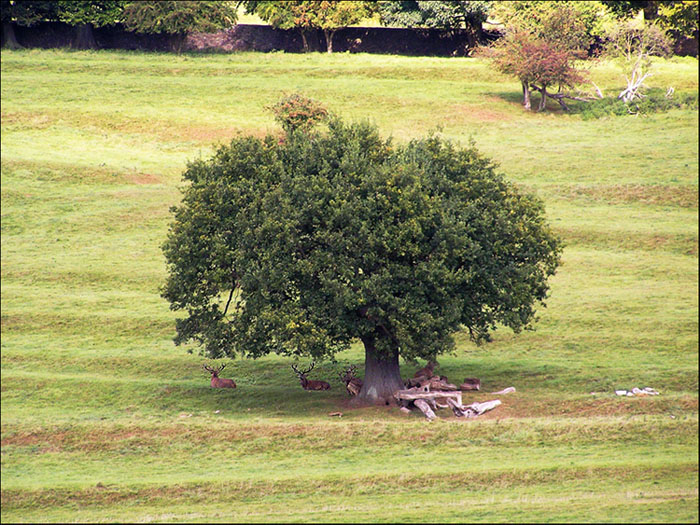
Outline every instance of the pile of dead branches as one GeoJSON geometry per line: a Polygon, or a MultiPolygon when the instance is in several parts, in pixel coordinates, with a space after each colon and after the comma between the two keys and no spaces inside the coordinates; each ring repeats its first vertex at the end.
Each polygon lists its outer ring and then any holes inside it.
{"type": "Polygon", "coordinates": [[[403,411],[409,411],[414,407],[420,410],[429,420],[436,419],[435,411],[440,408],[451,408],[457,417],[475,417],[501,404],[501,400],[493,400],[480,403],[473,403],[467,406],[462,404],[462,391],[479,391],[482,383],[476,378],[465,378],[464,382],[458,387],[450,382],[446,376],[439,376],[434,373],[434,368],[437,363],[430,361],[425,367],[417,371],[412,378],[405,381],[406,388],[395,392],[394,396],[403,411]]]}

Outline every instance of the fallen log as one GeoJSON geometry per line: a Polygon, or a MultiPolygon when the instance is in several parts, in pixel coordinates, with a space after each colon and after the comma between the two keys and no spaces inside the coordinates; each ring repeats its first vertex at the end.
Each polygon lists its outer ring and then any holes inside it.
{"type": "Polygon", "coordinates": [[[448,399],[447,402],[448,404],[452,409],[456,417],[471,417],[473,416],[467,414],[467,413],[463,408],[462,406],[452,399],[448,399]]]}
{"type": "Polygon", "coordinates": [[[476,413],[476,415],[480,415],[487,411],[491,410],[502,404],[500,400],[493,400],[489,401],[479,403],[477,402],[471,404],[467,408],[474,410],[476,413]]]}
{"type": "Polygon", "coordinates": [[[416,399],[413,404],[423,412],[427,419],[431,421],[437,417],[426,401],[422,399],[416,399]]]}
{"type": "Polygon", "coordinates": [[[438,400],[454,399],[457,403],[462,404],[462,396],[461,391],[436,391],[424,392],[419,389],[410,389],[406,390],[399,390],[394,393],[394,397],[399,401],[430,400],[434,402],[438,400]]]}
{"type": "Polygon", "coordinates": [[[494,400],[481,403],[475,402],[468,406],[462,406],[461,404],[457,404],[453,399],[448,399],[447,402],[450,406],[457,417],[465,417],[470,418],[479,416],[485,412],[493,409],[501,404],[501,400],[494,400]]]}
{"type": "Polygon", "coordinates": [[[491,394],[499,395],[502,394],[506,394],[514,392],[516,392],[516,391],[515,387],[509,387],[507,388],[497,392],[492,392],[491,394]]]}

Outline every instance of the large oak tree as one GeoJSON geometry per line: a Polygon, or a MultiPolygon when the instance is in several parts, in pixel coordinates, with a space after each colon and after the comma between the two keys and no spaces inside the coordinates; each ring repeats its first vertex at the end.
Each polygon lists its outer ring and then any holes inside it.
{"type": "Polygon", "coordinates": [[[475,147],[459,147],[434,135],[399,146],[382,138],[370,124],[347,124],[334,117],[325,132],[293,130],[283,140],[275,136],[238,138],[219,148],[211,159],[191,162],[186,169],[182,203],[173,208],[174,217],[164,249],[169,274],[162,293],[173,309],[187,312],[176,324],[176,344],[195,340],[211,358],[239,355],[254,358],[273,352],[288,356],[329,357],[359,339],[365,347],[365,377],[359,400],[372,403],[390,402],[394,391],[403,387],[398,357],[432,359],[454,347],[453,334],[464,329],[475,342],[487,341],[498,323],[517,331],[532,326],[536,307],[548,294],[547,280],[559,264],[560,244],[545,222],[542,203],[518,192],[475,147]]]}

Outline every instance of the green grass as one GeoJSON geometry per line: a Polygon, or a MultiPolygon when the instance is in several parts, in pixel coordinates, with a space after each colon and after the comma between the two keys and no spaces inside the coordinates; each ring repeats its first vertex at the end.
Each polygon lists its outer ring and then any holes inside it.
{"type": "MultiPolygon", "coordinates": [[[[46,50],[2,51],[1,299],[2,303],[2,522],[184,521],[189,522],[698,522],[698,113],[686,109],[642,116],[587,120],[554,107],[541,115],[522,111],[518,82],[493,72],[487,62],[466,58],[422,58],[340,54],[182,54],[46,50]],[[464,145],[472,139],[516,185],[543,198],[550,222],[566,243],[562,262],[536,330],[517,334],[497,330],[493,343],[477,348],[459,333],[456,353],[441,357],[438,371],[454,382],[479,376],[484,392],[465,394],[465,400],[492,400],[491,392],[513,385],[518,392],[499,397],[504,404],[475,420],[461,421],[442,409],[435,422],[388,407],[353,409],[336,375],[343,363],[363,364],[360,344],[317,366],[312,377],[332,382],[330,392],[303,392],[284,357],[230,361],[223,375],[237,380],[236,391],[212,390],[196,348],[173,346],[175,314],[158,294],[166,273],[161,250],[186,161],[205,156],[237,134],[278,132],[267,106],[293,90],[314,97],[347,119],[371,119],[385,135],[402,142],[435,130],[464,145]],[[620,398],[614,388],[655,387],[660,396],[620,398]]],[[[698,91],[698,61],[689,57],[658,61],[649,86],[687,94],[698,91]]],[[[590,76],[605,92],[614,93],[625,81],[612,63],[598,63],[590,76]]],[[[404,377],[416,368],[402,362],[404,377]]]]}

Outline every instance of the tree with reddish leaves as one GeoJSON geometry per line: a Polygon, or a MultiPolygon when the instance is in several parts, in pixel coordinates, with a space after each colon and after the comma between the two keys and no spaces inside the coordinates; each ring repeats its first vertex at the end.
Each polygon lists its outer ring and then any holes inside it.
{"type": "Polygon", "coordinates": [[[577,62],[586,56],[587,49],[591,42],[584,25],[570,6],[563,5],[545,14],[540,26],[536,28],[515,24],[507,32],[505,37],[497,41],[492,47],[482,48],[481,53],[491,59],[498,70],[504,73],[515,76],[521,81],[523,92],[523,104],[526,109],[531,110],[531,91],[538,91],[541,96],[537,111],[546,109],[547,97],[553,98],[566,110],[565,98],[581,99],[561,91],[565,88],[572,88],[585,80],[585,72],[578,67],[577,62]],[[550,93],[547,88],[557,87],[557,93],[550,93]]]}
{"type": "Polygon", "coordinates": [[[531,90],[539,91],[541,97],[537,110],[541,111],[546,108],[547,88],[553,86],[570,88],[584,81],[584,73],[574,67],[573,63],[577,58],[574,52],[543,39],[536,38],[526,32],[518,32],[506,38],[502,44],[493,55],[494,63],[501,72],[517,76],[521,81],[523,92],[523,104],[526,109],[531,110],[531,90]]]}

